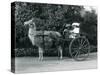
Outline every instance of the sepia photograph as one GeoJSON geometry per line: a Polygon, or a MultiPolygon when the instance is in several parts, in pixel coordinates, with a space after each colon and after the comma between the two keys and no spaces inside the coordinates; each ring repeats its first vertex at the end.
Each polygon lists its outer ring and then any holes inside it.
{"type": "Polygon", "coordinates": [[[17,1],[11,3],[11,50],[11,71],[14,73],[27,73],[46,72],[63,71],[80,70],[93,69],[97,69],[97,55],[98,50],[97,47],[98,46],[97,43],[98,39],[97,38],[97,26],[98,28],[97,21],[98,14],[97,11],[97,7],[91,6],[76,5],[58,4],[41,3],[25,2],[21,2],[17,1]]]}

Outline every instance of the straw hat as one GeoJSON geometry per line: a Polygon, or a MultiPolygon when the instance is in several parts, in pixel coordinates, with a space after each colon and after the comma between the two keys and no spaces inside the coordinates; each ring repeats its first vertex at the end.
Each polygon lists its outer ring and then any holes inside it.
{"type": "Polygon", "coordinates": [[[71,24],[73,25],[71,26],[79,26],[81,24],[77,22],[75,22],[71,24]]]}

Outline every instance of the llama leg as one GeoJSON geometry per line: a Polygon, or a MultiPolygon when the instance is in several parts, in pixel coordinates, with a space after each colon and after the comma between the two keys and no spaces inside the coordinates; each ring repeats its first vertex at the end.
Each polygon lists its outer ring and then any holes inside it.
{"type": "Polygon", "coordinates": [[[43,49],[39,47],[39,60],[43,60],[43,49]]]}
{"type": "Polygon", "coordinates": [[[60,58],[61,60],[63,56],[62,55],[62,49],[60,45],[58,48],[58,50],[60,54],[60,58]]]}

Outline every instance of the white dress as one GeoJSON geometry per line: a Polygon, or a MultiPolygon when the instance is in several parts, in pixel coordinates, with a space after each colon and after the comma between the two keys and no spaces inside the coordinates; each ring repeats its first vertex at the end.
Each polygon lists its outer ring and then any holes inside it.
{"type": "Polygon", "coordinates": [[[78,35],[80,30],[79,27],[74,27],[74,29],[72,30],[70,30],[71,35],[70,33],[69,38],[75,38],[77,35],[77,33],[78,35]]]}

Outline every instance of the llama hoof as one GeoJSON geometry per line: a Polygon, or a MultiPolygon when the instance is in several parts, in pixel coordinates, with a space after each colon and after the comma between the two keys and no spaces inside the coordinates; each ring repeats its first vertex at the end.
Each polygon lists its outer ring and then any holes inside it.
{"type": "Polygon", "coordinates": [[[43,61],[43,58],[39,58],[39,61],[43,61]]]}
{"type": "Polygon", "coordinates": [[[62,57],[57,58],[60,60],[62,60],[62,57]]]}
{"type": "Polygon", "coordinates": [[[62,60],[62,57],[60,57],[60,60],[62,60]]]}

